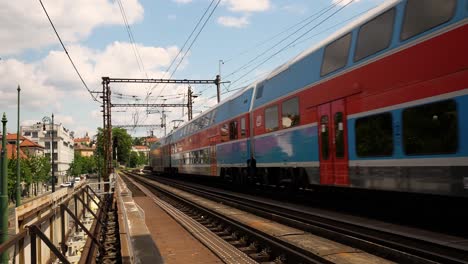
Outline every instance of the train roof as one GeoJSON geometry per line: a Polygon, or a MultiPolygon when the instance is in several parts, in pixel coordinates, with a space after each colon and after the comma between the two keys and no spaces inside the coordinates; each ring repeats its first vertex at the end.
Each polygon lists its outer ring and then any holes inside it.
{"type": "Polygon", "coordinates": [[[360,16],[353,21],[343,27],[323,40],[305,50],[289,61],[281,65],[276,68],[266,77],[256,82],[257,83],[265,81],[271,79],[290,67],[290,66],[304,58],[337,39],[353,30],[355,28],[363,24],[389,9],[393,7],[404,0],[388,0],[380,5],[375,7],[364,14],[360,16]]]}
{"type": "MultiPolygon", "coordinates": [[[[357,18],[356,20],[348,24],[326,38],[302,52],[289,61],[281,65],[276,68],[268,75],[264,78],[259,79],[240,89],[235,93],[224,99],[218,104],[212,107],[204,113],[212,111],[221,107],[225,104],[234,99],[239,97],[247,90],[254,87],[258,84],[270,79],[276,76],[287,69],[292,65],[327,45],[345,34],[350,32],[355,28],[363,24],[389,9],[395,6],[404,0],[388,0],[357,18]]],[[[171,132],[168,136],[171,135],[189,125],[197,120],[202,114],[189,121],[184,124],[176,130],[171,132]]]]}

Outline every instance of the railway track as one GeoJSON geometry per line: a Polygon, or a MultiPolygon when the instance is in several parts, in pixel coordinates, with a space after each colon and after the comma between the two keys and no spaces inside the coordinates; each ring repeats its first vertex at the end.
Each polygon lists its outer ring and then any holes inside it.
{"type": "MultiPolygon", "coordinates": [[[[440,244],[433,241],[423,240],[405,235],[379,230],[347,221],[323,217],[300,209],[282,206],[281,204],[262,201],[244,195],[227,193],[223,191],[192,184],[182,184],[178,181],[158,177],[157,181],[196,195],[234,207],[274,221],[289,226],[344,244],[399,263],[468,263],[468,254],[464,246],[456,247],[440,244]]],[[[280,258],[290,259],[292,254],[281,253],[276,256],[280,258]]],[[[283,252],[279,249],[275,248],[273,252],[283,252]]],[[[301,254],[306,254],[299,249],[295,249],[301,254]]],[[[203,215],[209,213],[202,210],[203,215]]],[[[271,245],[267,247],[271,252],[271,245]]]]}

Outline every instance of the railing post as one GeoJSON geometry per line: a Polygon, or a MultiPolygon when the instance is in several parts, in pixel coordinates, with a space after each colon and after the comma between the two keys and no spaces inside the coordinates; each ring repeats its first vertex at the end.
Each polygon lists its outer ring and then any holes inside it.
{"type": "Polygon", "coordinates": [[[65,220],[65,212],[62,205],[61,207],[60,205],[60,209],[61,227],[61,243],[62,255],[63,253],[64,255],[67,250],[66,241],[66,237],[65,220]]]}
{"type": "MultiPolygon", "coordinates": [[[[75,215],[78,215],[78,205],[77,194],[74,194],[74,207],[75,215]]],[[[78,226],[75,222],[75,229],[77,233],[78,231],[78,226]]]]}
{"type": "Polygon", "coordinates": [[[37,243],[36,234],[34,232],[30,232],[31,248],[31,264],[36,264],[37,262],[37,243]]]}

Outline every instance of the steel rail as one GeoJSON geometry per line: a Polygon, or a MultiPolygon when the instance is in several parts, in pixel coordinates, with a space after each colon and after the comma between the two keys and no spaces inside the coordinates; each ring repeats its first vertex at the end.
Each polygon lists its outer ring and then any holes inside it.
{"type": "Polygon", "coordinates": [[[201,186],[194,187],[167,179],[158,178],[159,181],[172,186],[216,201],[225,203],[273,220],[285,224],[349,245],[394,261],[406,261],[418,263],[431,263],[435,261],[443,263],[468,263],[468,252],[462,249],[456,248],[427,241],[371,228],[360,225],[328,218],[307,212],[274,204],[247,198],[241,195],[228,194],[222,191],[214,191],[211,186],[210,189],[200,190],[201,186]]]}
{"type": "MultiPolygon", "coordinates": [[[[158,192],[190,207],[195,208],[202,213],[214,218],[228,226],[230,226],[239,231],[246,234],[265,245],[267,245],[275,252],[281,252],[285,254],[288,263],[323,263],[327,264],[334,263],[321,256],[317,255],[289,243],[283,241],[278,238],[262,232],[251,227],[227,218],[227,217],[218,212],[207,209],[193,202],[145,181],[136,177],[132,178],[158,192]]],[[[141,176],[142,175],[131,174],[134,176],[141,176]]]]}

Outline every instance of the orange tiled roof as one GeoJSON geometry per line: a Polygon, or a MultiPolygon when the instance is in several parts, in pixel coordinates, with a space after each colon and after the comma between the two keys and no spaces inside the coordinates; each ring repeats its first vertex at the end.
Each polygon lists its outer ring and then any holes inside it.
{"type": "Polygon", "coordinates": [[[74,141],[76,143],[86,142],[90,142],[90,138],[88,137],[84,137],[86,138],[75,138],[74,141]]]}
{"type": "Polygon", "coordinates": [[[146,139],[146,142],[150,143],[154,143],[158,141],[159,141],[159,139],[155,137],[150,137],[146,139]]]}
{"type": "MultiPolygon", "coordinates": [[[[8,144],[6,145],[7,151],[7,155],[8,159],[11,159],[15,158],[16,160],[16,145],[12,144],[8,144]]],[[[25,159],[29,158],[28,157],[20,148],[20,158],[25,159]]],[[[0,151],[2,150],[2,146],[0,144],[0,151]]]]}
{"type": "Polygon", "coordinates": [[[24,141],[20,143],[20,147],[35,147],[44,149],[44,147],[26,138],[23,140],[24,141]]]}
{"type": "Polygon", "coordinates": [[[133,148],[143,150],[145,150],[150,149],[146,146],[133,146],[133,148]]]}

